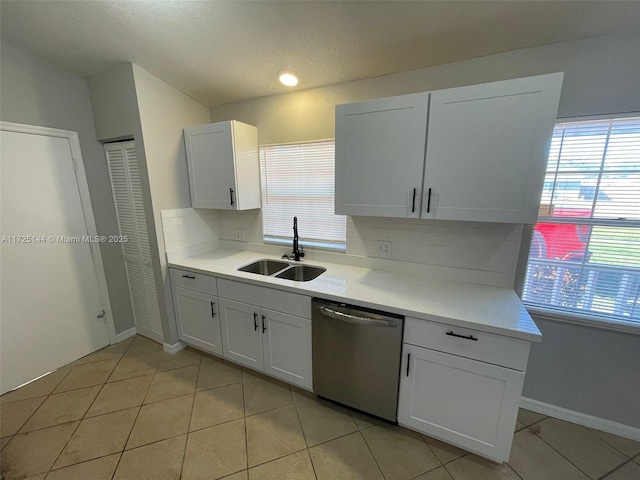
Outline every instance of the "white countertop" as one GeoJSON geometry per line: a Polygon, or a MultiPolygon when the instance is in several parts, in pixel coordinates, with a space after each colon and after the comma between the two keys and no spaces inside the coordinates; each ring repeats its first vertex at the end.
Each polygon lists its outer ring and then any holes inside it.
{"type": "Polygon", "coordinates": [[[266,286],[286,291],[333,300],[404,315],[503,335],[535,342],[541,341],[541,333],[513,290],[502,288],[460,282],[430,279],[334,263],[303,261],[299,263],[322,266],[328,270],[312,281],[298,282],[238,271],[238,268],[260,259],[281,260],[277,257],[254,252],[219,249],[195,256],[170,262],[169,266],[252,284],[266,286]]]}

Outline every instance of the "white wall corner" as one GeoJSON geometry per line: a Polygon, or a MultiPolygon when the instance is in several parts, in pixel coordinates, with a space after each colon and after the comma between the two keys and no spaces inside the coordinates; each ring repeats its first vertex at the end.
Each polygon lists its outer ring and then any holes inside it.
{"type": "Polygon", "coordinates": [[[178,342],[172,345],[165,343],[163,345],[163,351],[170,354],[175,354],[184,349],[187,345],[187,344],[181,341],[178,341],[178,342]]]}
{"type": "Polygon", "coordinates": [[[521,408],[586,427],[612,434],[635,441],[640,441],[640,428],[634,427],[598,417],[567,409],[525,397],[521,397],[520,406],[521,408]]]}
{"type": "Polygon", "coordinates": [[[115,343],[118,343],[124,340],[133,336],[137,334],[135,326],[131,328],[117,334],[116,335],[116,339],[115,343]]]}

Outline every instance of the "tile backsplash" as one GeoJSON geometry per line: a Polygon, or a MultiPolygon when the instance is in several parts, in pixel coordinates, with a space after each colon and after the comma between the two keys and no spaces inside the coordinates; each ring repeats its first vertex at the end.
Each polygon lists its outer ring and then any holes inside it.
{"type": "Polygon", "coordinates": [[[219,247],[220,229],[217,210],[185,208],[183,209],[162,210],[161,215],[167,260],[170,261],[195,255],[219,247]]]}
{"type": "Polygon", "coordinates": [[[392,243],[390,260],[501,273],[515,273],[522,233],[522,224],[501,224],[474,222],[431,221],[368,217],[349,217],[347,223],[347,254],[383,258],[377,251],[376,241],[387,241],[392,243]]]}
{"type": "Polygon", "coordinates": [[[238,241],[236,235],[239,229],[244,232],[244,242],[251,243],[263,243],[262,224],[261,209],[253,209],[255,210],[237,211],[230,211],[222,210],[218,211],[218,216],[220,232],[220,238],[223,240],[234,241],[238,241]]]}
{"type": "MultiPolygon", "coordinates": [[[[347,244],[346,253],[327,253],[309,250],[306,259],[342,263],[424,277],[434,277],[509,288],[513,287],[523,228],[522,224],[508,224],[402,219],[370,217],[347,217],[347,244]],[[376,241],[391,242],[391,254],[387,258],[378,252],[376,241]]],[[[219,246],[270,253],[270,249],[274,248],[273,253],[278,254],[282,248],[263,245],[261,210],[251,210],[243,212],[199,209],[162,210],[163,226],[168,259],[182,258],[200,253],[219,246]],[[244,240],[238,240],[239,230],[244,240]]]]}

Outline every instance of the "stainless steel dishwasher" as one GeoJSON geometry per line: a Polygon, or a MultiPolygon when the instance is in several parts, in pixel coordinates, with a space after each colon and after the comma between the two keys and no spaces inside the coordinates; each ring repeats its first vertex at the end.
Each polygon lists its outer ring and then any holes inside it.
{"type": "Polygon", "coordinates": [[[320,396],[394,422],[397,420],[397,404],[401,356],[402,336],[404,317],[355,306],[313,298],[312,303],[313,388],[316,395],[320,396]]]}

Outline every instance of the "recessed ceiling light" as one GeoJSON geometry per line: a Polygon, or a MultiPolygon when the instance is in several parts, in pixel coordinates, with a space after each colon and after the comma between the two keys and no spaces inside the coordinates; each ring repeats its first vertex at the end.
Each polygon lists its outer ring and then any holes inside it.
{"type": "Polygon", "coordinates": [[[299,81],[298,77],[296,73],[290,70],[283,70],[278,72],[278,76],[279,80],[283,85],[292,87],[297,85],[299,81]]]}

